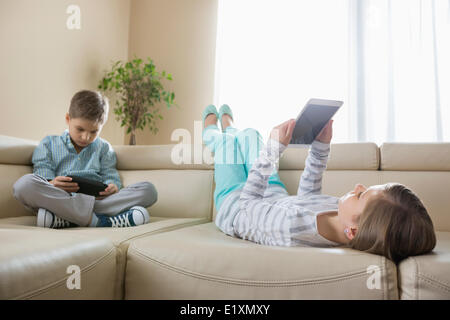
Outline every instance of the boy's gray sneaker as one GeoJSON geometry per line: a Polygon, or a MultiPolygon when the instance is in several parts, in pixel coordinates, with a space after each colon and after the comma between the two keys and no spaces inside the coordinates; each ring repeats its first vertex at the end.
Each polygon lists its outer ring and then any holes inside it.
{"type": "Polygon", "coordinates": [[[37,226],[39,227],[50,228],[60,229],[58,228],[78,227],[79,226],[75,224],[56,216],[51,212],[43,208],[38,209],[37,220],[37,226]]]}
{"type": "Polygon", "coordinates": [[[150,219],[150,217],[146,208],[139,206],[135,206],[130,209],[115,216],[109,216],[96,214],[99,220],[96,227],[131,227],[148,223],[150,219]]]}

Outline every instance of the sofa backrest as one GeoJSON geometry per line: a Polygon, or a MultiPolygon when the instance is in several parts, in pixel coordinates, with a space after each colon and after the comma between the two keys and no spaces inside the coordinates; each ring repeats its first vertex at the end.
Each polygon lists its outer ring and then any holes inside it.
{"type": "Polygon", "coordinates": [[[0,218],[20,216],[33,214],[18,202],[13,196],[13,185],[15,181],[24,175],[32,172],[31,159],[34,148],[37,146],[38,142],[30,140],[23,139],[5,136],[0,136],[0,214],[0,218]]]}
{"type": "MultiPolygon", "coordinates": [[[[117,156],[117,167],[123,184],[128,185],[140,181],[148,181],[154,184],[158,193],[158,200],[149,210],[150,214],[159,217],[192,218],[205,218],[212,219],[213,205],[213,195],[214,189],[213,185],[214,169],[212,165],[202,164],[176,164],[178,159],[173,160],[171,158],[179,155],[174,148],[177,145],[126,146],[114,146],[117,156]]],[[[187,162],[194,163],[192,152],[187,162]]],[[[192,145],[188,145],[185,150],[190,150],[192,145]]]]}
{"type": "MultiPolygon", "coordinates": [[[[204,164],[182,165],[177,165],[171,161],[171,156],[174,145],[160,145],[156,146],[113,146],[117,156],[117,168],[124,186],[140,181],[148,181],[154,184],[158,192],[158,201],[149,209],[151,216],[179,218],[203,218],[212,219],[213,205],[213,166],[204,164]]],[[[34,214],[19,203],[13,196],[13,185],[21,176],[32,172],[32,164],[31,160],[33,152],[39,142],[5,136],[0,136],[0,173],[1,177],[0,184],[0,218],[28,215],[34,214]]]]}
{"type": "Polygon", "coordinates": [[[450,143],[383,143],[380,148],[380,179],[381,183],[396,181],[404,184],[411,188],[420,198],[429,212],[437,231],[450,231],[450,143]]]}
{"type": "MultiPolygon", "coordinates": [[[[344,144],[332,144],[329,162],[323,178],[323,193],[339,197],[353,189],[356,183],[361,183],[367,186],[392,182],[398,182],[407,185],[421,198],[428,210],[437,231],[450,231],[450,150],[450,143],[384,143],[379,147],[373,143],[348,143],[344,144]]],[[[139,181],[148,181],[154,184],[158,192],[158,201],[150,209],[151,215],[161,217],[194,217],[214,219],[217,212],[213,204],[214,182],[214,168],[212,164],[202,163],[194,164],[203,156],[207,159],[212,159],[209,150],[204,146],[196,151],[194,146],[186,145],[184,150],[190,150],[188,157],[191,164],[178,164],[173,158],[179,152],[174,152],[178,145],[155,145],[153,146],[114,146],[118,160],[117,165],[123,184],[127,185],[139,181]]],[[[0,218],[33,214],[27,210],[12,197],[12,185],[22,175],[32,172],[31,157],[34,149],[38,142],[4,136],[0,136],[0,213],[0,218]]],[[[280,159],[279,174],[291,195],[295,195],[308,153],[307,148],[288,148],[280,159]]]]}
{"type": "MultiPolygon", "coordinates": [[[[339,197],[352,190],[357,183],[361,183],[367,186],[396,182],[404,184],[416,193],[427,209],[433,221],[435,229],[439,231],[450,231],[450,143],[384,143],[379,147],[373,143],[349,143],[345,144],[332,144],[327,168],[323,177],[323,193],[339,197]]],[[[309,149],[302,149],[288,148],[280,160],[279,176],[292,196],[296,194],[299,181],[309,149]]]]}

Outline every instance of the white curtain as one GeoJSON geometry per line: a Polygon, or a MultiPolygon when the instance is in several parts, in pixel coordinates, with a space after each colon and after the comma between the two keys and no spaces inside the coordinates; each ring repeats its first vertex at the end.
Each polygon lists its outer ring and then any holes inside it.
{"type": "Polygon", "coordinates": [[[308,98],[323,98],[344,101],[344,105],[335,116],[333,142],[371,141],[380,144],[386,141],[411,142],[427,142],[450,141],[450,0],[219,0],[215,96],[215,105],[230,104],[235,114],[235,123],[239,128],[252,127],[258,129],[266,138],[273,126],[285,120],[296,117],[308,98]]]}

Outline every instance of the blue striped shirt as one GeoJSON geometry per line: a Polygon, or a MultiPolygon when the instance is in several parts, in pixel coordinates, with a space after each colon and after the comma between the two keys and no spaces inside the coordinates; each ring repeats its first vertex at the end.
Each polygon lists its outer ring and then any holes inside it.
{"type": "Polygon", "coordinates": [[[51,180],[58,176],[63,176],[74,175],[95,180],[107,184],[115,184],[120,190],[122,186],[119,174],[116,168],[116,155],[110,143],[99,137],[90,144],[81,150],[82,151],[78,154],[71,141],[68,130],[65,130],[61,136],[46,136],[35,149],[32,157],[33,169],[33,173],[43,177],[48,180],[51,180]]]}

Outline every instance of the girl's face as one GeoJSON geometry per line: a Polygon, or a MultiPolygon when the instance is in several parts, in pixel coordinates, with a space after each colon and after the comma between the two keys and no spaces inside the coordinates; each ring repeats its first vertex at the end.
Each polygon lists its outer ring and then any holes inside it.
{"type": "Polygon", "coordinates": [[[344,226],[348,229],[347,236],[351,240],[357,232],[359,218],[365,207],[368,202],[374,198],[382,196],[385,186],[386,185],[378,185],[372,186],[368,188],[361,184],[356,184],[353,190],[349,192],[343,196],[339,199],[338,208],[338,215],[339,219],[344,226]]]}

